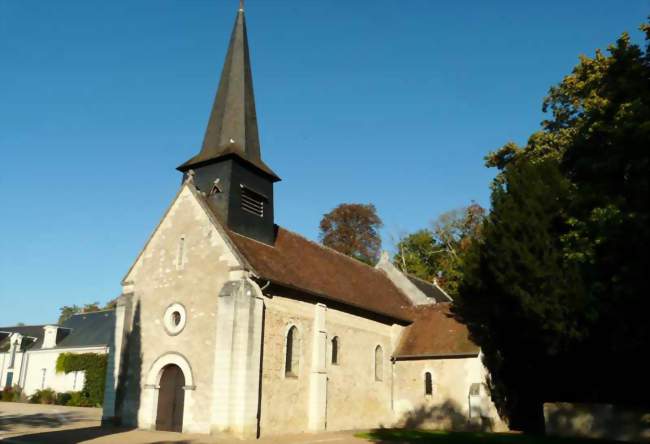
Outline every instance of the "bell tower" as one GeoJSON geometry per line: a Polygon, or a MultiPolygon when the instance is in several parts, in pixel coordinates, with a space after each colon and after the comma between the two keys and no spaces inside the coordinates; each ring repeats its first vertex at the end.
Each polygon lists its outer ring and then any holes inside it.
{"type": "Polygon", "coordinates": [[[268,244],[273,244],[275,235],[274,219],[273,184],[281,179],[262,161],[257,123],[252,76],[243,3],[240,3],[216,95],[200,152],[177,168],[183,175],[183,181],[193,170],[195,186],[208,196],[208,200],[229,229],[246,236],[268,244]]]}

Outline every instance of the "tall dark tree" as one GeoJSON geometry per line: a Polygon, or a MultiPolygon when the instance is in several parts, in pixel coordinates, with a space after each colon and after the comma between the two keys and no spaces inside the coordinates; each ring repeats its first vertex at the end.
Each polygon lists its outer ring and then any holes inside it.
{"type": "Polygon", "coordinates": [[[379,230],[383,225],[374,205],[370,204],[341,204],[325,215],[320,222],[320,239],[323,244],[340,252],[366,263],[371,264],[376,262],[380,253],[381,241],[379,230]]]}
{"type": "Polygon", "coordinates": [[[483,238],[471,247],[465,259],[464,274],[456,301],[456,310],[467,323],[474,337],[482,347],[487,366],[491,373],[493,397],[503,412],[513,420],[515,426],[522,426],[530,430],[539,430],[542,425],[539,407],[544,397],[548,375],[543,372],[547,360],[565,350],[569,341],[581,339],[583,313],[586,303],[581,281],[576,269],[565,260],[561,243],[556,233],[566,231],[564,224],[564,210],[569,197],[569,182],[561,175],[556,161],[549,160],[536,163],[522,162],[510,164],[493,187],[492,198],[492,211],[483,228],[483,238]]]}
{"type": "MultiPolygon", "coordinates": [[[[583,57],[570,75],[550,90],[543,107],[550,116],[522,149],[511,142],[488,156],[488,165],[501,169],[493,185],[492,210],[484,229],[485,240],[476,246],[468,262],[456,307],[483,348],[492,377],[495,397],[512,417],[527,418],[529,427],[538,423],[542,400],[648,403],[650,389],[640,382],[650,371],[642,356],[650,343],[648,284],[650,273],[650,220],[648,180],[650,173],[650,51],[633,44],[625,33],[605,54],[599,51],[593,58],[583,57]]],[[[650,26],[644,25],[647,45],[650,41],[650,26]]]]}

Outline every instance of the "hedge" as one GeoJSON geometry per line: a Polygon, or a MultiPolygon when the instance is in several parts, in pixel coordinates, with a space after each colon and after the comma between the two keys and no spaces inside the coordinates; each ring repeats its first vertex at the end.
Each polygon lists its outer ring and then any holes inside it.
{"type": "Polygon", "coordinates": [[[85,380],[82,395],[87,398],[88,405],[101,405],[103,401],[107,361],[107,354],[87,353],[80,354],[68,353],[63,353],[58,356],[56,363],[56,371],[59,373],[69,373],[75,371],[85,371],[85,380]]]}

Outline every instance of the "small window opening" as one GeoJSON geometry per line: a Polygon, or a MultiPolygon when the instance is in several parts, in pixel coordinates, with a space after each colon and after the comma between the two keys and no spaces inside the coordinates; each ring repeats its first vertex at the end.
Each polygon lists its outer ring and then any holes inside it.
{"type": "Polygon", "coordinates": [[[425,395],[430,396],[433,394],[432,376],[430,372],[426,372],[425,375],[425,395]]]}
{"type": "Polygon", "coordinates": [[[180,312],[176,311],[175,310],[172,314],[171,319],[174,326],[178,326],[180,324],[181,320],[181,316],[180,312]]]}
{"type": "Polygon", "coordinates": [[[179,268],[183,266],[184,250],[185,238],[183,235],[179,240],[179,244],[177,258],[177,267],[180,267],[179,268]]]}
{"type": "Polygon", "coordinates": [[[259,217],[263,217],[264,213],[264,202],[266,199],[261,195],[242,185],[241,186],[241,206],[242,210],[259,217]]]}
{"type": "Polygon", "coordinates": [[[332,349],[331,363],[334,365],[338,365],[339,363],[339,339],[336,335],[331,341],[332,349]]]}
{"type": "Polygon", "coordinates": [[[285,363],[285,376],[294,378],[298,376],[299,364],[299,353],[300,339],[298,335],[298,331],[296,327],[292,325],[287,334],[286,346],[285,363]]]}
{"type": "Polygon", "coordinates": [[[46,368],[42,368],[42,376],[41,385],[41,389],[43,389],[45,388],[45,384],[46,370],[47,372],[46,368]]]}
{"type": "Polygon", "coordinates": [[[375,349],[375,357],[374,355],[375,361],[375,381],[383,381],[383,352],[382,347],[378,345],[375,349]]]}

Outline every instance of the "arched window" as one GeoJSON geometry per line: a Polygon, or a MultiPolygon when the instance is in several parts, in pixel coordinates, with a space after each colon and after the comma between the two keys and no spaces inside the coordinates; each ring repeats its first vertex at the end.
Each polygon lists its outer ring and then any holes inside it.
{"type": "Polygon", "coordinates": [[[374,357],[375,359],[375,364],[374,368],[375,372],[375,381],[383,381],[383,351],[382,347],[378,345],[375,349],[374,357]]]}
{"type": "Polygon", "coordinates": [[[339,364],[339,338],[336,336],[332,338],[331,343],[332,349],[331,362],[334,366],[339,364]]]}
{"type": "Polygon", "coordinates": [[[431,372],[426,372],[425,375],[425,395],[430,396],[433,394],[433,390],[432,377],[431,372]]]}
{"type": "Polygon", "coordinates": [[[300,340],[297,328],[292,325],[287,334],[286,343],[285,366],[285,377],[298,377],[299,363],[300,340]]]}

